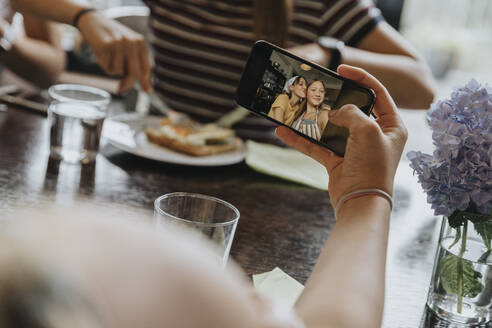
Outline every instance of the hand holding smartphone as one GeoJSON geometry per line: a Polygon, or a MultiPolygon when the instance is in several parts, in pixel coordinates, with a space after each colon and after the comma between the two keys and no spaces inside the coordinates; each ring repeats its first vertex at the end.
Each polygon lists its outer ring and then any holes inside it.
{"type": "Polygon", "coordinates": [[[240,105],[267,119],[288,127],[304,137],[329,149],[342,157],[345,152],[346,141],[349,134],[347,129],[333,124],[329,121],[328,112],[332,109],[337,109],[346,104],[354,104],[367,115],[371,113],[375,100],[375,94],[371,89],[364,87],[314,63],[309,62],[265,41],[257,41],[253,47],[236,93],[236,102],[240,105]]]}

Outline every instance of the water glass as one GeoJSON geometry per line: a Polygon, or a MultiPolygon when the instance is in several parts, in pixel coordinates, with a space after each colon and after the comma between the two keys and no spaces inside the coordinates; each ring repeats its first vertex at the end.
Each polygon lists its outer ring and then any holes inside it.
{"type": "Polygon", "coordinates": [[[62,160],[66,162],[87,164],[93,162],[97,156],[103,123],[106,116],[107,108],[111,100],[110,94],[103,90],[83,85],[67,84],[60,84],[50,87],[48,91],[52,101],[49,108],[48,115],[50,123],[50,153],[53,158],[62,160]]]}
{"type": "Polygon", "coordinates": [[[78,163],[87,164],[93,162],[97,156],[105,113],[96,107],[80,103],[67,103],[55,102],[50,105],[48,115],[50,123],[50,153],[51,157],[71,163],[78,163]]]}
{"type": "Polygon", "coordinates": [[[98,108],[102,111],[106,111],[111,101],[111,95],[107,92],[103,90],[93,87],[83,85],[71,84],[60,84],[51,86],[48,90],[49,95],[52,100],[53,101],[71,103],[82,103],[93,106],[98,108]]]}
{"type": "Polygon", "coordinates": [[[157,198],[154,203],[154,214],[156,221],[158,227],[164,229],[168,226],[174,226],[190,228],[201,233],[200,235],[212,241],[212,243],[219,258],[219,262],[222,266],[226,265],[237,225],[240,215],[239,211],[231,204],[220,199],[214,197],[198,194],[178,192],[163,195],[157,198]]]}

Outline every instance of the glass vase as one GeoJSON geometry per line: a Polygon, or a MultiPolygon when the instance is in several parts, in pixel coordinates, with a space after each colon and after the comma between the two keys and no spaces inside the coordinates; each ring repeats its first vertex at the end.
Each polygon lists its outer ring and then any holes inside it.
{"type": "Polygon", "coordinates": [[[463,220],[459,226],[451,226],[448,219],[444,217],[442,222],[439,239],[427,301],[427,306],[441,318],[450,322],[469,325],[481,324],[489,322],[492,300],[492,274],[491,237],[492,219],[484,220],[475,223],[469,220],[463,220]]]}

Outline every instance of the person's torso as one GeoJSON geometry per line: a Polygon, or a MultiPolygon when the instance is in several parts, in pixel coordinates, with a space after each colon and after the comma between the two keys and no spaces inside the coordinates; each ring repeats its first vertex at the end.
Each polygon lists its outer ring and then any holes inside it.
{"type": "Polygon", "coordinates": [[[320,112],[320,110],[317,110],[313,118],[306,118],[305,112],[292,124],[292,127],[302,133],[316,140],[321,140],[321,132],[318,124],[318,120],[320,112]]]}
{"type": "Polygon", "coordinates": [[[300,103],[298,103],[293,106],[290,105],[290,102],[288,108],[284,116],[284,124],[290,126],[292,125],[295,118],[300,109],[300,103]]]}
{"type": "MultiPolygon", "coordinates": [[[[253,29],[253,0],[146,0],[151,10],[150,26],[152,33],[151,42],[155,58],[154,87],[164,101],[172,108],[178,111],[185,112],[202,121],[215,121],[229,111],[235,108],[234,95],[251,48],[255,40],[253,29]]],[[[287,47],[315,42],[317,38],[331,28],[335,32],[344,26],[335,26],[341,22],[334,18],[346,12],[356,1],[338,0],[334,1],[302,0],[295,0],[287,47]]],[[[268,120],[250,116],[241,122],[241,127],[262,129],[273,126],[268,120]]]]}

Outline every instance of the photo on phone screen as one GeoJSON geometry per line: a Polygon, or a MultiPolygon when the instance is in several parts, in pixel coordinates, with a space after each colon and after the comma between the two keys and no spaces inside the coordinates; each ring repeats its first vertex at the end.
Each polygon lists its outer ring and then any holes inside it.
{"type": "Polygon", "coordinates": [[[369,115],[372,109],[374,98],[372,90],[363,87],[341,77],[334,73],[315,64],[306,61],[282,49],[260,40],[253,47],[236,95],[236,100],[238,104],[251,110],[280,124],[290,127],[297,132],[343,156],[348,135],[348,130],[330,123],[327,115],[330,110],[339,108],[346,104],[353,104],[369,115]]]}

